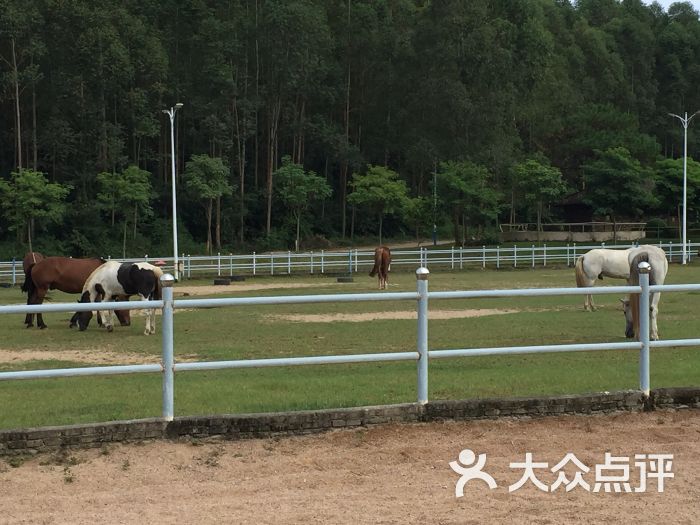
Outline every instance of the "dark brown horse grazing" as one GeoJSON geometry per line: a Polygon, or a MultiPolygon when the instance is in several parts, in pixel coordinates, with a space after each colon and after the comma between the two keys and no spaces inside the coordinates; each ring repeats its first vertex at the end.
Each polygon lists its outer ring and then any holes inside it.
{"type": "MultiPolygon", "coordinates": [[[[78,259],[59,257],[47,257],[34,264],[30,264],[27,270],[25,281],[21,289],[28,294],[27,305],[42,304],[49,289],[56,289],[68,293],[81,293],[85,282],[94,270],[106,262],[100,258],[78,259]]],[[[130,324],[129,310],[115,312],[123,326],[130,324]]],[[[26,314],[25,323],[28,328],[33,326],[33,320],[34,314],[26,314]]],[[[37,326],[42,329],[46,327],[41,314],[37,314],[37,326]]]]}
{"type": "Polygon", "coordinates": [[[381,246],[375,249],[375,260],[373,269],[369,274],[370,278],[378,274],[379,289],[386,289],[388,282],[388,272],[390,271],[391,259],[391,253],[389,248],[385,246],[381,246]]]}

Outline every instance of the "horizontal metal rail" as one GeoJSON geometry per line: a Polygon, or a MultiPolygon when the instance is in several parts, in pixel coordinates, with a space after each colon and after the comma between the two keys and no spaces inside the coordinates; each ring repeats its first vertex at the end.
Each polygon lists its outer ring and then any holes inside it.
{"type": "Polygon", "coordinates": [[[137,373],[143,373],[162,372],[163,368],[161,364],[143,364],[139,365],[123,365],[92,367],[86,367],[59,369],[51,369],[19,371],[0,372],[0,380],[40,379],[66,377],[104,375],[113,375],[137,373]]]}
{"type": "MultiPolygon", "coordinates": [[[[326,251],[254,253],[234,255],[221,253],[211,256],[191,256],[183,253],[179,260],[183,278],[212,275],[223,276],[238,274],[260,275],[345,273],[350,274],[365,271],[373,266],[374,250],[350,249],[344,251],[334,250],[326,251]]],[[[594,248],[606,247],[606,243],[578,245],[574,243],[563,246],[532,245],[528,246],[511,245],[464,247],[454,246],[449,248],[423,247],[415,249],[395,249],[392,253],[392,267],[438,266],[453,269],[462,269],[467,266],[500,268],[504,266],[525,267],[545,266],[549,264],[564,264],[572,266],[578,256],[594,248]]],[[[24,281],[21,260],[16,258],[12,261],[0,261],[0,280],[16,285],[24,281]]],[[[683,246],[678,243],[654,243],[665,250],[670,261],[680,261],[683,246]]],[[[125,260],[134,261],[163,261],[167,270],[173,269],[174,257],[145,257],[125,260]]],[[[700,248],[700,243],[688,242],[688,257],[696,257],[700,248]]],[[[621,250],[635,244],[619,244],[609,246],[621,250]]]]}
{"type": "Polygon", "coordinates": [[[327,364],[343,364],[365,362],[376,362],[418,360],[419,356],[418,352],[397,352],[393,353],[358,354],[281,358],[261,359],[253,359],[222,361],[175,363],[174,370],[179,371],[208,370],[238,368],[249,368],[291,366],[327,364]]]}
{"type": "Polygon", "coordinates": [[[507,355],[537,353],[589,351],[610,350],[639,350],[642,346],[640,342],[626,342],[622,343],[602,343],[580,344],[548,345],[527,346],[513,347],[496,347],[446,350],[433,350],[429,352],[430,358],[473,357],[477,356],[500,355],[507,355]]]}

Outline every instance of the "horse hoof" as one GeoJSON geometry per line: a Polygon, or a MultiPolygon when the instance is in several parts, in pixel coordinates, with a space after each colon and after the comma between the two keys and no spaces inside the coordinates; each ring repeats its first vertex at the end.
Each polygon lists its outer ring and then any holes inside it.
{"type": "Polygon", "coordinates": [[[38,327],[41,329],[42,329],[42,330],[47,328],[47,325],[43,325],[38,327]]]}
{"type": "Polygon", "coordinates": [[[108,326],[106,327],[107,331],[111,333],[112,331],[113,333],[113,326],[109,325],[111,326],[108,326]]]}

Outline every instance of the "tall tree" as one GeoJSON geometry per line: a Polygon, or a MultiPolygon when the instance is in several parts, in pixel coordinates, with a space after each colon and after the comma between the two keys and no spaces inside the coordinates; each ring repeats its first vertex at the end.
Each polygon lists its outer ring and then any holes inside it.
{"type": "Polygon", "coordinates": [[[324,199],[332,195],[332,190],[324,178],[318,176],[312,171],[305,171],[301,165],[293,163],[289,156],[285,156],[282,160],[282,166],[275,171],[274,175],[277,181],[277,190],[279,197],[294,217],[296,225],[295,250],[299,251],[300,233],[300,227],[302,216],[314,200],[324,199]]]}
{"type": "MultiPolygon", "coordinates": [[[[206,155],[194,155],[186,165],[184,176],[185,187],[192,192],[194,197],[202,201],[206,212],[207,228],[207,238],[206,245],[207,253],[211,255],[213,246],[212,237],[212,222],[214,202],[220,197],[232,193],[233,188],[228,181],[228,169],[221,158],[213,158],[206,155]]],[[[220,224],[221,218],[217,212],[217,224],[220,224]]]]}
{"type": "Polygon", "coordinates": [[[347,201],[352,204],[368,210],[377,217],[378,223],[379,243],[382,244],[383,219],[386,214],[399,211],[406,203],[408,196],[408,190],[405,181],[399,179],[398,173],[380,166],[368,166],[366,174],[353,173],[351,185],[353,190],[347,201]]]}
{"type": "Polygon", "coordinates": [[[61,221],[66,211],[65,199],[71,189],[66,186],[49,182],[44,174],[26,169],[11,173],[10,181],[0,180],[0,199],[2,203],[3,213],[9,224],[9,229],[17,232],[18,241],[22,239],[22,231],[26,232],[29,250],[33,252],[33,233],[35,220],[42,221],[46,223],[57,223],[61,221]]]}

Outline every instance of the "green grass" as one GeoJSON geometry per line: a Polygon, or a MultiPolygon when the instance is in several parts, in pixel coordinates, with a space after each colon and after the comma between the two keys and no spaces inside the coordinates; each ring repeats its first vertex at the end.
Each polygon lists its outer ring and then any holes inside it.
{"type": "MultiPolygon", "coordinates": [[[[416,309],[413,301],[359,303],[252,306],[176,312],[175,319],[175,348],[176,356],[195,355],[198,360],[242,359],[292,356],[411,351],[416,347],[416,320],[375,320],[364,322],[303,323],[280,320],[279,315],[379,312],[416,309]]],[[[177,373],[175,385],[175,415],[234,413],[338,407],[415,401],[416,389],[416,363],[398,362],[177,373]]],[[[430,361],[429,398],[448,399],[550,395],[631,389],[638,386],[638,355],[634,350],[512,356],[439,359],[430,361]]],[[[512,314],[456,319],[431,319],[429,326],[429,347],[439,349],[587,342],[624,341],[624,323],[617,296],[595,296],[600,310],[590,313],[582,312],[582,296],[501,299],[431,300],[430,311],[487,308],[518,310],[512,314]]],[[[0,382],[0,429],[160,416],[160,374],[131,375],[0,382]]],[[[97,354],[102,351],[160,356],[160,336],[143,337],[144,318],[134,316],[132,327],[117,327],[111,335],[92,324],[85,333],[67,329],[69,313],[44,315],[49,330],[25,329],[20,315],[0,315],[0,350],[33,350],[41,359],[20,365],[0,362],[0,370],[52,368],[89,365],[55,359],[55,351],[81,349],[97,354]]],[[[429,283],[431,290],[490,289],[523,287],[574,286],[572,270],[562,268],[467,270],[460,272],[433,271],[429,283]]],[[[700,386],[700,355],[697,348],[654,349],[651,366],[651,386],[700,386]]],[[[700,308],[700,293],[666,293],[660,303],[659,331],[663,339],[700,337],[697,313],[700,308]]],[[[243,292],[239,296],[375,292],[376,280],[360,274],[353,283],[340,284],[325,276],[248,278],[247,283],[306,283],[318,286],[243,292]]],[[[667,283],[700,282],[700,265],[671,266],[667,283]]],[[[413,272],[392,274],[390,291],[414,291],[416,284],[413,272]]],[[[24,302],[20,289],[0,289],[0,304],[24,302]]],[[[53,302],[74,301],[76,297],[52,292],[53,302]]],[[[604,284],[624,284],[607,279],[604,284]]]]}

